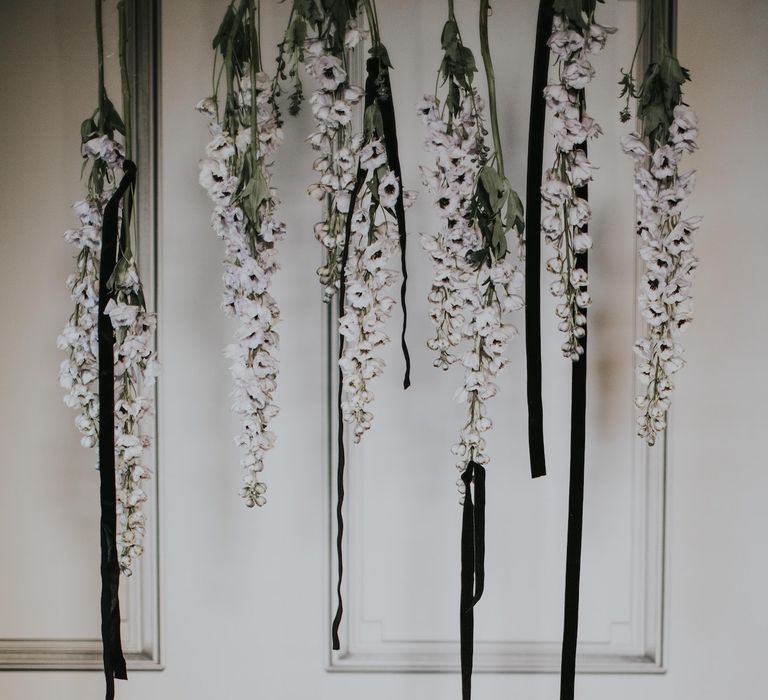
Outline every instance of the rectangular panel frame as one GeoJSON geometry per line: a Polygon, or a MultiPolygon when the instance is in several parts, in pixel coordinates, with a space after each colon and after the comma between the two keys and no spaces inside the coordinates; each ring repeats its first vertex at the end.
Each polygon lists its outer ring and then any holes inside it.
{"type": "MultiPolygon", "coordinates": [[[[580,643],[577,661],[577,673],[612,674],[657,674],[666,672],[664,659],[667,609],[665,598],[668,574],[666,540],[668,502],[667,479],[669,453],[667,431],[653,450],[637,437],[633,452],[633,508],[643,516],[635,519],[632,547],[633,567],[641,573],[633,604],[639,615],[632,649],[603,650],[580,643]]],[[[325,667],[330,672],[440,673],[460,671],[458,644],[449,642],[381,641],[375,649],[355,649],[349,640],[357,637],[347,612],[340,629],[341,650],[331,650],[329,634],[325,649],[325,667]]],[[[326,584],[326,618],[330,627],[335,608],[335,585],[336,569],[334,520],[335,504],[336,414],[335,409],[337,362],[337,309],[330,303],[324,310],[324,451],[326,584]]],[[[555,673],[560,671],[560,644],[522,641],[503,643],[475,642],[474,671],[482,673],[555,673]]],[[[675,46],[677,0],[638,0],[638,32],[648,17],[648,26],[653,27],[658,13],[663,13],[669,46],[675,46]]],[[[642,67],[658,54],[658,48],[649,31],[642,41],[637,79],[642,80],[642,67]]],[[[345,599],[349,601],[352,553],[347,538],[344,543],[345,574],[341,589],[345,599]]],[[[353,80],[364,76],[364,53],[358,50],[358,60],[352,67],[353,80]]],[[[634,309],[635,324],[638,334],[644,331],[642,318],[634,309]]],[[[640,268],[638,263],[635,274],[635,286],[639,287],[640,268]]]]}

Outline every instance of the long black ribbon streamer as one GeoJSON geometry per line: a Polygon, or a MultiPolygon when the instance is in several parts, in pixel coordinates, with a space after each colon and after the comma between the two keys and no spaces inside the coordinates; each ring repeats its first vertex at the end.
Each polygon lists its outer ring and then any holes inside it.
{"type": "MultiPolygon", "coordinates": [[[[570,448],[570,475],[568,517],[563,640],[561,662],[560,700],[573,700],[575,689],[575,673],[578,633],[584,490],[585,465],[586,394],[587,372],[587,327],[584,323],[585,334],[582,340],[583,353],[572,367],[571,429],[570,448]]],[[[588,253],[576,254],[575,264],[586,272],[588,268],[588,253]]],[[[577,195],[588,200],[588,187],[585,185],[577,189],[577,195]]],[[[581,145],[586,154],[587,148],[586,142],[581,145]]],[[[584,308],[581,312],[586,316],[587,312],[584,308]]],[[[587,231],[586,224],[582,230],[587,231]]]]}
{"type": "Polygon", "coordinates": [[[547,41],[552,31],[553,13],[553,0],[540,0],[538,14],[534,57],[530,107],[526,195],[526,236],[525,283],[526,303],[525,319],[526,335],[527,386],[529,448],[531,476],[537,478],[546,474],[546,467],[543,426],[540,286],[541,242],[541,181],[542,177],[546,106],[544,98],[544,89],[547,83],[550,53],[547,41]]]}
{"type": "Polygon", "coordinates": [[[136,168],[133,162],[125,160],[123,166],[124,174],[117,189],[107,203],[103,215],[102,240],[99,270],[98,357],[99,367],[98,385],[99,397],[99,460],[101,512],[100,519],[101,566],[101,622],[104,672],[106,679],[106,700],[114,700],[114,679],[127,679],[126,663],[123,655],[120,635],[119,582],[120,573],[116,541],[116,486],[114,430],[114,332],[110,317],[104,311],[112,295],[107,285],[114,271],[117,259],[120,202],[136,178],[136,168]]]}
{"type": "Polygon", "coordinates": [[[474,622],[474,606],[481,598],[484,590],[485,524],[485,507],[486,473],[484,467],[471,460],[461,476],[465,489],[462,517],[461,552],[460,632],[460,646],[462,685],[462,700],[470,700],[473,663],[474,622]],[[474,481],[474,502],[473,504],[471,485],[474,481]]]}
{"type": "MultiPolygon", "coordinates": [[[[401,288],[401,302],[403,314],[403,319],[401,335],[401,345],[405,361],[405,372],[403,384],[404,390],[410,386],[410,357],[406,339],[407,316],[406,297],[407,280],[406,251],[406,225],[404,201],[404,191],[397,136],[394,104],[388,68],[383,68],[379,65],[379,69],[384,89],[384,97],[378,96],[378,101],[383,123],[385,148],[389,165],[399,181],[399,193],[395,206],[395,211],[398,225],[401,256],[402,279],[401,288]]],[[[371,61],[379,59],[369,59],[371,61]]]]}
{"type": "MultiPolygon", "coordinates": [[[[343,542],[344,522],[343,518],[345,455],[344,437],[345,433],[342,406],[342,392],[343,374],[340,365],[338,371],[337,404],[337,505],[336,509],[337,527],[336,547],[337,557],[337,607],[332,624],[332,650],[340,650],[339,630],[343,614],[342,582],[343,578],[343,542]]],[[[347,218],[345,224],[345,239],[342,254],[338,300],[338,317],[343,317],[346,287],[346,269],[348,261],[351,233],[352,216],[359,193],[365,181],[366,173],[362,167],[358,166],[356,181],[351,193],[347,218]]],[[[367,60],[367,74],[365,88],[365,109],[371,105],[376,97],[379,61],[372,58],[367,60]]],[[[344,347],[344,336],[338,333],[338,359],[342,359],[344,347]]]]}

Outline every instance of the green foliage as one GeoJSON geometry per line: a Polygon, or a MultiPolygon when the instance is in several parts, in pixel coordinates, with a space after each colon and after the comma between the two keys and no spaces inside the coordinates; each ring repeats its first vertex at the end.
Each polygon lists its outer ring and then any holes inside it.
{"type": "Polygon", "coordinates": [[[443,83],[448,85],[448,91],[446,99],[446,106],[451,116],[455,116],[461,109],[461,91],[470,92],[473,76],[477,69],[475,58],[471,50],[463,45],[456,20],[452,16],[445,24],[442,31],[441,42],[444,54],[439,70],[443,83]]]}
{"type": "Polygon", "coordinates": [[[630,98],[638,99],[637,115],[642,121],[642,137],[647,140],[652,147],[666,142],[669,128],[672,124],[674,108],[682,103],[682,85],[690,79],[690,72],[679,64],[678,59],[666,50],[659,61],[649,64],[641,85],[637,88],[630,72],[622,70],[622,78],[620,82],[622,89],[620,96],[626,98],[627,104],[621,113],[622,122],[630,118],[629,103],[630,98]]]}
{"type": "Polygon", "coordinates": [[[262,166],[252,148],[246,154],[243,160],[243,165],[235,198],[236,203],[240,205],[247,220],[250,224],[254,234],[258,235],[262,218],[261,206],[271,199],[269,186],[264,176],[262,166]]]}
{"type": "Polygon", "coordinates": [[[507,179],[491,166],[486,165],[480,170],[470,210],[470,216],[475,219],[483,235],[483,248],[470,254],[470,260],[477,266],[502,258],[507,252],[507,233],[514,228],[520,237],[524,231],[523,204],[507,179]]]}

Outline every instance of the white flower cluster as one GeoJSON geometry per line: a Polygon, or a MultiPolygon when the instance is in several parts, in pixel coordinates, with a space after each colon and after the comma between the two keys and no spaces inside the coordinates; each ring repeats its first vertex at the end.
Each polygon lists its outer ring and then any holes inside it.
{"type": "MultiPolygon", "coordinates": [[[[366,173],[366,179],[357,196],[350,226],[351,230],[345,274],[344,310],[339,320],[339,331],[345,342],[339,363],[342,373],[342,419],[353,426],[353,440],[358,443],[365,431],[370,428],[373,416],[367,408],[375,396],[369,389],[369,382],[383,372],[384,360],[374,353],[390,340],[384,331],[385,323],[395,303],[394,299],[385,293],[397,278],[397,273],[385,266],[399,250],[399,232],[394,211],[400,192],[400,182],[394,173],[387,168],[383,142],[374,138],[360,149],[359,164],[366,173]]],[[[412,193],[405,192],[404,203],[407,207],[412,200],[412,193]]]]}
{"type": "Polygon", "coordinates": [[[118,520],[117,543],[120,568],[124,574],[130,575],[133,559],[143,553],[142,541],[145,531],[145,517],[141,507],[147,497],[141,483],[151,475],[145,463],[145,452],[150,446],[150,437],[141,431],[142,421],[153,409],[151,389],[154,385],[158,370],[153,343],[156,326],[156,315],[147,311],[141,306],[128,301],[136,298],[140,291],[140,282],[134,267],[122,277],[116,290],[118,301],[110,300],[105,311],[110,317],[116,335],[115,350],[115,447],[117,512],[118,520]]]}
{"type": "Polygon", "coordinates": [[[635,159],[635,185],[637,213],[636,230],[641,242],[640,252],[645,269],[641,282],[639,307],[647,326],[647,334],[634,345],[640,361],[637,370],[644,391],[635,399],[638,410],[638,435],[653,446],[659,433],[665,429],[667,412],[674,386],[672,376],[684,365],[682,345],[677,340],[692,318],[692,305],[690,290],[697,262],[693,254],[693,234],[700,227],[701,217],[683,218],[695,181],[695,172],[679,172],[678,167],[683,155],[697,149],[698,125],[696,115],[689,107],[679,105],[674,108],[673,121],[668,131],[668,140],[652,152],[635,132],[622,139],[622,148],[635,159]]]}
{"type": "MultiPolygon", "coordinates": [[[[325,262],[318,270],[325,301],[329,301],[339,287],[340,267],[345,234],[346,218],[349,212],[350,196],[354,185],[358,153],[362,142],[362,134],[352,132],[353,108],[359,103],[365,93],[361,88],[349,85],[348,74],[342,58],[332,53],[321,39],[313,39],[306,43],[304,54],[306,71],[319,83],[309,100],[316,128],[306,139],[320,156],[314,161],[313,168],[321,178],[309,187],[308,193],[317,200],[328,204],[323,220],[314,226],[315,236],[325,249],[325,262]]],[[[351,20],[346,27],[344,44],[347,49],[353,49],[367,33],[351,20]]]]}
{"type": "MultiPolygon", "coordinates": [[[[200,182],[215,204],[211,220],[214,232],[225,243],[223,308],[226,314],[238,320],[237,342],[226,347],[225,354],[232,362],[230,368],[235,387],[233,409],[241,418],[241,431],[235,440],[244,452],[241,463],[245,472],[240,493],[249,507],[264,505],[266,486],[260,479],[265,453],[274,446],[275,435],[268,429],[271,420],[279,412],[274,400],[278,370],[277,354],[279,339],[274,327],[279,320],[279,309],[269,290],[273,275],[278,268],[275,245],[285,234],[285,225],[274,217],[279,201],[270,185],[270,166],[265,159],[282,143],[283,135],[277,121],[271,97],[271,81],[265,73],[257,73],[255,84],[257,128],[245,128],[230,134],[218,119],[216,101],[210,98],[199,103],[197,109],[208,116],[211,139],[200,167],[200,182]],[[255,172],[249,172],[249,182],[242,182],[243,164],[249,151],[257,154],[255,172]],[[246,216],[242,197],[256,194],[256,224],[246,216]],[[253,133],[258,142],[252,144],[253,133]]],[[[251,89],[247,65],[238,89],[238,103],[246,116],[251,114],[251,89]]]]}
{"type": "Polygon", "coordinates": [[[484,103],[476,92],[463,96],[461,113],[449,122],[442,116],[439,100],[426,95],[417,108],[427,130],[426,148],[435,155],[435,168],[421,168],[425,184],[433,196],[440,223],[439,231],[422,234],[422,244],[432,261],[434,277],[429,297],[430,315],[436,329],[435,337],[428,341],[428,347],[437,353],[434,365],[445,370],[458,359],[464,370],[464,381],[456,396],[459,400],[468,404],[468,419],[452,452],[460,458],[457,468],[463,471],[470,459],[482,465],[488,462],[483,434],[493,427],[484,403],[498,392],[495,377],[507,365],[506,346],[517,333],[516,327],[504,321],[505,313],[523,308],[524,302],[519,293],[524,280],[511,255],[477,266],[470,261],[469,254],[484,247],[481,232],[471,218],[470,206],[483,159],[481,111],[484,103]]]}
{"type": "Polygon", "coordinates": [[[586,114],[584,107],[584,89],[596,73],[588,56],[603,50],[608,35],[617,30],[593,23],[583,30],[571,24],[564,15],[556,14],[553,23],[553,30],[547,44],[557,59],[559,81],[544,88],[546,104],[553,117],[553,134],[555,138],[555,164],[548,171],[541,192],[544,209],[542,225],[546,240],[556,255],[547,261],[547,270],[558,277],[550,286],[550,291],[559,301],[556,312],[560,321],[557,328],[567,336],[561,350],[564,356],[575,361],[584,353],[581,339],[585,336],[586,315],[582,312],[591,304],[586,271],[578,266],[576,256],[590,249],[593,242],[586,229],[592,213],[588,202],[577,195],[577,189],[591,181],[594,168],[580,145],[602,133],[598,123],[586,114]]]}
{"type": "MultiPolygon", "coordinates": [[[[140,483],[150,475],[144,457],[150,438],[142,432],[142,419],[152,411],[152,397],[147,390],[154,385],[157,370],[153,342],[156,320],[155,314],[147,312],[137,301],[141,293],[139,277],[131,259],[115,280],[118,303],[111,301],[107,307],[115,332],[115,444],[118,521],[117,542],[121,571],[130,576],[133,559],[141,555],[146,520],[140,505],[147,499],[140,483]]],[[[98,381],[98,291],[103,209],[113,193],[121,171],[124,155],[120,144],[103,135],[85,142],[82,152],[93,166],[105,166],[104,186],[101,192],[91,192],[85,200],[75,203],[74,208],[82,226],[65,232],[65,238],[78,249],[77,271],[66,280],[76,309],[57,342],[59,348],[69,352],[60,369],[60,384],[68,391],[64,403],[79,410],[75,422],[82,435],[81,442],[86,448],[97,445],[99,412],[98,381]]]]}

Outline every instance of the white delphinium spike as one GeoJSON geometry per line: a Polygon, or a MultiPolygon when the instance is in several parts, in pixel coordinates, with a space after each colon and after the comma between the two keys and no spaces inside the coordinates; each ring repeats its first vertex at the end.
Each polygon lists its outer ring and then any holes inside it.
{"type": "Polygon", "coordinates": [[[226,129],[232,121],[220,120],[215,99],[202,100],[198,105],[199,111],[208,116],[211,139],[200,167],[200,182],[215,204],[212,216],[212,228],[225,245],[223,282],[224,286],[223,308],[227,315],[237,320],[236,342],[225,349],[234,383],[233,409],[241,421],[241,431],[235,439],[244,452],[240,462],[245,472],[240,493],[249,507],[265,504],[266,486],[261,479],[265,453],[274,446],[275,435],[269,430],[270,421],[279,412],[274,400],[278,370],[277,355],[279,340],[275,327],[280,317],[278,306],[269,291],[274,273],[278,268],[275,245],[285,234],[285,225],[274,216],[279,202],[271,185],[271,169],[267,159],[282,142],[283,136],[274,108],[269,77],[259,71],[252,91],[249,66],[243,66],[235,97],[245,121],[253,113],[251,99],[255,91],[257,124],[241,128],[239,118],[237,130],[232,134],[226,129]]]}
{"type": "Polygon", "coordinates": [[[668,131],[668,140],[652,152],[636,132],[622,139],[623,150],[635,160],[635,186],[637,214],[636,232],[640,238],[640,253],[644,267],[639,300],[640,313],[647,324],[647,333],[634,346],[640,361],[637,371],[643,390],[635,400],[640,413],[638,417],[638,433],[651,446],[666,426],[666,417],[674,384],[673,376],[684,364],[683,349],[678,339],[693,317],[690,290],[697,262],[693,252],[693,237],[700,224],[700,217],[683,218],[695,183],[694,172],[679,172],[678,167],[683,155],[697,149],[698,125],[695,113],[683,104],[674,107],[674,119],[668,131]]]}
{"type": "MultiPolygon", "coordinates": [[[[435,366],[444,369],[459,360],[464,372],[464,380],[457,394],[457,399],[468,404],[467,420],[452,451],[459,459],[456,466],[463,471],[470,460],[483,464],[488,462],[483,434],[492,428],[492,423],[487,413],[486,402],[499,390],[494,379],[507,364],[506,345],[517,333],[515,327],[505,321],[506,313],[522,308],[524,302],[519,293],[525,279],[510,255],[477,266],[470,259],[470,254],[484,247],[483,238],[478,227],[472,223],[471,205],[484,155],[480,115],[483,109],[482,98],[475,92],[464,96],[460,109],[450,122],[436,97],[428,95],[420,102],[417,110],[427,129],[426,148],[435,155],[434,167],[422,168],[423,179],[433,198],[440,223],[437,231],[422,234],[422,243],[433,264],[433,284],[429,295],[430,313],[436,332],[427,345],[436,353],[435,366]]],[[[463,482],[458,480],[460,489],[464,488],[463,482]]]]}
{"type": "MultiPolygon", "coordinates": [[[[323,289],[323,300],[330,301],[339,287],[340,268],[345,236],[346,217],[349,213],[350,195],[354,186],[358,151],[363,137],[353,129],[352,120],[353,110],[363,97],[363,90],[350,84],[343,60],[328,50],[321,39],[308,40],[304,54],[306,71],[319,83],[309,100],[316,127],[306,139],[319,154],[312,166],[320,178],[307,189],[311,197],[328,203],[323,219],[315,225],[315,236],[325,249],[325,260],[318,273],[323,289]]],[[[353,48],[365,33],[355,25],[347,29],[346,48],[353,48]]]]}
{"type": "Polygon", "coordinates": [[[567,337],[561,348],[564,356],[576,362],[583,353],[582,339],[585,334],[586,315],[582,311],[591,304],[586,271],[577,266],[577,256],[591,248],[593,240],[585,230],[591,216],[589,204],[577,195],[577,190],[592,180],[592,172],[595,168],[580,145],[602,133],[600,127],[585,111],[584,91],[595,72],[588,55],[603,50],[607,35],[616,30],[590,22],[585,28],[570,22],[564,14],[556,14],[548,44],[557,61],[558,80],[545,88],[546,105],[552,116],[552,132],[555,138],[555,163],[547,172],[541,191],[543,205],[542,228],[547,243],[556,255],[547,261],[547,270],[558,278],[550,286],[550,291],[559,301],[555,312],[560,320],[558,328],[567,337]]]}
{"type": "MultiPolygon", "coordinates": [[[[145,519],[141,504],[147,499],[141,483],[151,475],[146,463],[146,451],[150,446],[150,439],[143,429],[142,420],[153,411],[153,398],[150,388],[154,385],[157,369],[154,347],[155,315],[144,308],[139,277],[133,259],[124,258],[112,281],[117,302],[111,301],[106,308],[115,332],[114,370],[115,374],[115,469],[117,504],[117,543],[120,568],[125,575],[131,575],[133,560],[142,554],[145,519]]],[[[82,434],[81,443],[88,448],[96,446],[98,438],[99,401],[98,396],[98,293],[103,211],[121,175],[124,156],[122,145],[102,134],[83,143],[83,153],[92,167],[104,168],[100,191],[90,191],[86,199],[75,203],[74,210],[80,219],[81,227],[66,232],[65,238],[78,249],[77,270],[67,281],[76,309],[58,340],[58,347],[69,352],[69,357],[61,364],[60,383],[68,391],[64,403],[79,410],[75,423],[82,434]]]]}

